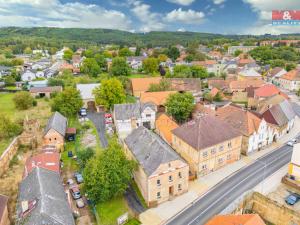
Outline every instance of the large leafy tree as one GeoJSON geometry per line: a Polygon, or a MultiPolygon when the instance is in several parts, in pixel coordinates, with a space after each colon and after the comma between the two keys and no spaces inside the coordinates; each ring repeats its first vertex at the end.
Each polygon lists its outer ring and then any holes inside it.
{"type": "Polygon", "coordinates": [[[150,84],[149,90],[147,91],[152,92],[167,91],[168,91],[172,90],[171,83],[171,82],[165,79],[163,79],[157,84],[150,84]]]}
{"type": "Polygon", "coordinates": [[[172,59],[174,61],[180,56],[180,52],[177,47],[173,46],[169,48],[167,52],[168,57],[172,59]]]}
{"type": "Polygon", "coordinates": [[[17,109],[24,110],[29,108],[33,106],[34,102],[34,98],[30,95],[30,93],[25,91],[21,91],[21,92],[16,93],[13,98],[13,100],[17,109]]]}
{"type": "Polygon", "coordinates": [[[136,163],[133,161],[127,159],[122,148],[119,144],[116,139],[112,139],[109,144],[107,149],[96,156],[89,160],[84,170],[83,174],[85,181],[84,186],[89,198],[96,203],[106,201],[116,196],[122,195],[126,190],[130,181],[131,181],[133,171],[136,167],[136,163]]]}
{"type": "Polygon", "coordinates": [[[94,55],[94,57],[97,63],[102,70],[107,70],[107,64],[106,60],[104,56],[98,53],[94,55]]]}
{"type": "Polygon", "coordinates": [[[15,122],[11,120],[11,118],[7,115],[3,113],[1,113],[0,116],[0,140],[4,138],[8,138],[13,137],[20,133],[22,130],[21,126],[15,122]]]}
{"type": "Polygon", "coordinates": [[[58,111],[64,115],[68,117],[72,117],[76,115],[76,114],[83,105],[83,102],[79,91],[72,87],[67,87],[63,92],[59,93],[52,99],[52,103],[51,105],[52,111],[58,111]]]}
{"type": "Polygon", "coordinates": [[[117,104],[124,103],[126,99],[126,95],[122,84],[119,80],[115,78],[110,78],[112,79],[106,79],[102,80],[101,85],[100,87],[96,88],[93,92],[95,96],[96,103],[99,105],[103,105],[106,109],[108,109],[112,108],[114,104],[117,104]]]}
{"type": "Polygon", "coordinates": [[[143,60],[143,70],[147,73],[153,74],[154,73],[158,71],[159,62],[157,58],[150,57],[143,60]]]}
{"type": "Polygon", "coordinates": [[[192,111],[194,107],[194,99],[191,93],[176,93],[169,96],[166,102],[167,113],[173,117],[177,122],[181,123],[187,120],[191,114],[192,111]]]}
{"type": "Polygon", "coordinates": [[[82,73],[88,74],[89,75],[95,77],[99,74],[101,73],[101,69],[95,58],[86,58],[83,62],[83,63],[80,69],[82,73]]]}
{"type": "Polygon", "coordinates": [[[112,64],[110,69],[110,73],[115,76],[127,76],[129,75],[131,70],[130,69],[129,65],[127,63],[125,58],[123,57],[116,57],[112,60],[112,64]]]}
{"type": "Polygon", "coordinates": [[[133,56],[133,53],[126,47],[125,47],[119,50],[119,56],[122,57],[133,56]]]}
{"type": "Polygon", "coordinates": [[[74,53],[73,52],[71,49],[68,49],[64,51],[63,59],[64,58],[66,60],[70,61],[71,60],[74,53]]]}

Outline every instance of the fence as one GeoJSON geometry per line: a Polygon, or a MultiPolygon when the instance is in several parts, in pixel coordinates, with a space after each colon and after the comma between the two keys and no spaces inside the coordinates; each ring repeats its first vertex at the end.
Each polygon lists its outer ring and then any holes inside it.
{"type": "Polygon", "coordinates": [[[13,140],[10,144],[2,154],[0,157],[0,177],[6,172],[9,167],[10,160],[12,159],[18,150],[19,146],[19,137],[17,137],[13,139],[13,140]]]}

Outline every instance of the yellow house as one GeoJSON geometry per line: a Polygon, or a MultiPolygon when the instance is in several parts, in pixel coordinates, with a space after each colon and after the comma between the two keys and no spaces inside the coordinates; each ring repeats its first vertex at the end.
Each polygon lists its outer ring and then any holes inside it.
{"type": "Polygon", "coordinates": [[[237,131],[229,126],[228,124],[213,116],[205,115],[196,120],[191,121],[172,131],[172,146],[189,164],[191,172],[199,176],[203,176],[224,166],[240,159],[242,140],[242,135],[237,131]]]}
{"type": "Polygon", "coordinates": [[[188,191],[189,167],[187,163],[165,142],[157,135],[141,125],[140,127],[132,131],[132,133],[127,136],[124,141],[125,152],[129,159],[135,160],[138,164],[138,168],[134,173],[134,179],[142,194],[146,202],[149,207],[155,206],[161,203],[171,199],[188,191]]]}
{"type": "Polygon", "coordinates": [[[300,143],[293,145],[293,151],[291,161],[288,168],[288,173],[291,178],[296,181],[300,183],[300,143]]]}

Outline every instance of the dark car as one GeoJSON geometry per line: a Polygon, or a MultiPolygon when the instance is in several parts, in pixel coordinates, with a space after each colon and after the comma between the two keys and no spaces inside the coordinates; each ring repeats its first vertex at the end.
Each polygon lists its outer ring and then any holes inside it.
{"type": "Polygon", "coordinates": [[[77,200],[77,199],[81,198],[81,196],[80,191],[78,187],[72,187],[70,190],[70,191],[72,195],[73,199],[77,200]]]}

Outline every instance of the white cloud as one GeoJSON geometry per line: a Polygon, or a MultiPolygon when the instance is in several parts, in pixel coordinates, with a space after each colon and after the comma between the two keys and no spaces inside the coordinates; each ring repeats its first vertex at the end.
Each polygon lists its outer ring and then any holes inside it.
{"type": "Polygon", "coordinates": [[[224,3],[226,0],[213,0],[213,3],[217,5],[224,3]]]}
{"type": "Polygon", "coordinates": [[[183,28],[180,28],[176,31],[181,32],[185,32],[187,30],[183,28]]]}
{"type": "Polygon", "coordinates": [[[85,4],[77,2],[67,3],[62,3],[58,0],[0,0],[0,26],[38,26],[73,27],[96,28],[107,28],[129,30],[131,26],[131,21],[124,13],[114,10],[108,10],[95,4],[85,4]]]}
{"type": "Polygon", "coordinates": [[[292,10],[295,9],[295,10],[299,9],[300,5],[299,0],[263,0],[265,1],[257,0],[242,0],[246,3],[250,4],[252,10],[258,14],[258,20],[255,25],[242,31],[242,33],[251,34],[263,34],[268,33],[272,34],[289,33],[293,33],[300,32],[300,26],[272,26],[271,23],[272,14],[272,10],[284,10],[288,9],[292,10]]]}
{"type": "Polygon", "coordinates": [[[171,22],[179,22],[189,24],[195,24],[203,22],[205,15],[204,13],[199,11],[195,11],[190,9],[186,11],[179,8],[180,9],[175,9],[167,14],[165,18],[166,21],[171,22]]]}
{"type": "Polygon", "coordinates": [[[187,6],[193,3],[195,0],[166,0],[169,2],[185,6],[187,6]]]}
{"type": "Polygon", "coordinates": [[[161,22],[161,14],[153,12],[151,12],[151,6],[140,1],[133,1],[130,3],[133,7],[131,10],[136,17],[140,20],[142,24],[140,28],[140,31],[147,32],[154,30],[161,30],[165,28],[165,24],[161,22]]]}

